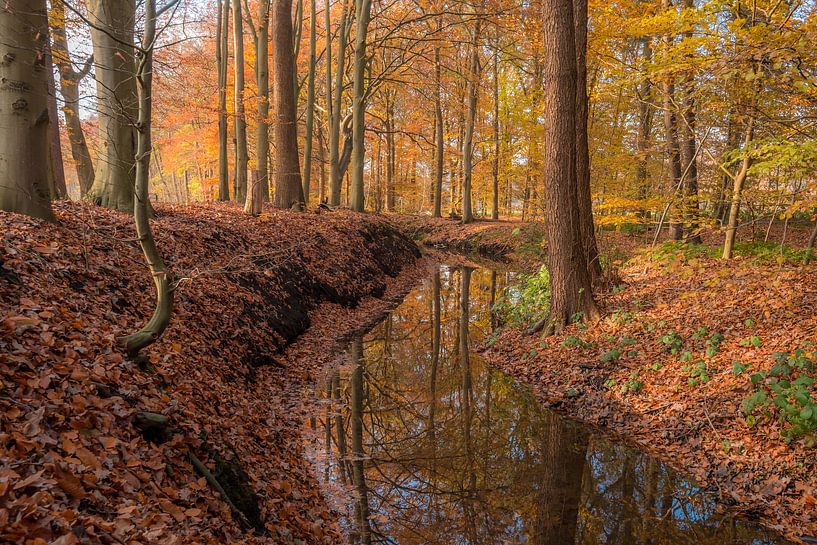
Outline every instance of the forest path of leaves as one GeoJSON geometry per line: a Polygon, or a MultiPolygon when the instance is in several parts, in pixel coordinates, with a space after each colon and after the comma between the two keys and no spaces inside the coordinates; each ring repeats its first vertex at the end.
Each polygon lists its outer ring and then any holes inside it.
{"type": "Polygon", "coordinates": [[[148,350],[153,372],[143,372],[114,346],[115,338],[141,325],[152,309],[153,293],[129,216],[81,204],[58,204],[58,226],[11,214],[0,214],[0,412],[0,542],[67,545],[78,543],[336,543],[342,540],[335,516],[326,506],[302,453],[299,438],[306,414],[304,387],[333,357],[347,336],[370,325],[400,299],[427,267],[414,244],[381,217],[341,212],[323,215],[268,211],[259,218],[250,218],[231,205],[159,207],[154,226],[160,246],[178,279],[176,314],[163,338],[148,350]],[[227,505],[191,464],[191,452],[215,472],[217,456],[227,460],[237,455],[260,499],[260,514],[269,535],[259,536],[241,528],[227,505]],[[174,434],[163,444],[148,443],[133,425],[137,412],[160,413],[169,417],[174,434]]]}

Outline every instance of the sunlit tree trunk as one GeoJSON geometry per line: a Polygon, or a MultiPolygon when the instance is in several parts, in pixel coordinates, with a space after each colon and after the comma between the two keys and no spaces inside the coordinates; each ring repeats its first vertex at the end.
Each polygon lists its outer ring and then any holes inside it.
{"type": "MultiPolygon", "coordinates": [[[[666,158],[670,174],[669,181],[670,199],[677,201],[681,194],[682,169],[677,127],[677,120],[675,98],[675,88],[672,73],[665,76],[663,84],[663,116],[665,135],[666,158]]],[[[673,210],[671,214],[670,233],[672,240],[680,240],[683,233],[683,225],[677,212],[673,210]]],[[[674,37],[670,34],[666,34],[663,38],[664,47],[668,51],[672,46],[674,37]]],[[[662,4],[665,11],[672,9],[672,0],[662,0],[662,4]]],[[[681,209],[676,201],[676,210],[681,209]]]]}
{"type": "Polygon", "coordinates": [[[499,114],[500,110],[499,103],[499,72],[498,68],[499,58],[499,45],[497,40],[494,51],[493,68],[493,100],[494,104],[493,121],[493,129],[494,153],[492,167],[492,210],[491,217],[496,221],[499,217],[499,172],[500,150],[500,131],[499,114]]]}
{"type": "Polygon", "coordinates": [[[48,26],[45,0],[7,0],[0,10],[0,83],[0,134],[0,209],[49,220],[54,220],[50,202],[49,158],[49,117],[47,99],[47,48],[48,26]]]}
{"type": "MultiPolygon", "coordinates": [[[[442,108],[441,58],[440,46],[436,45],[434,50],[435,68],[435,95],[434,99],[435,117],[435,140],[436,152],[434,196],[433,217],[441,217],[442,199],[442,186],[444,171],[444,126],[442,108]]],[[[441,29],[441,23],[438,23],[438,33],[441,29]]]]}
{"type": "Polygon", "coordinates": [[[156,13],[155,0],[145,0],[145,16],[143,42],[143,47],[140,51],[136,76],[139,92],[138,119],[138,137],[136,160],[136,185],[134,195],[134,217],[138,238],[155,286],[157,299],[153,315],[147,324],[140,330],[130,335],[119,339],[131,356],[153,343],[160,337],[168,325],[171,317],[173,305],[173,290],[170,284],[169,274],[156,245],[149,221],[149,171],[152,147],[151,132],[153,60],[153,50],[156,33],[156,13]]]}
{"type": "Polygon", "coordinates": [[[747,123],[744,133],[744,140],[743,144],[744,158],[742,159],[740,168],[737,173],[733,178],[732,196],[729,211],[722,257],[724,259],[731,259],[733,252],[743,188],[751,165],[751,156],[749,152],[749,148],[754,136],[754,118],[750,117],[747,123]]]}
{"type": "Polygon", "coordinates": [[[85,197],[101,206],[129,212],[133,212],[135,175],[137,99],[135,77],[134,42],[135,0],[89,0],[88,5],[88,16],[92,24],[91,33],[93,44],[97,97],[100,143],[101,147],[96,165],[94,182],[85,197]]]}
{"type": "Polygon", "coordinates": [[[228,49],[229,20],[230,8],[230,0],[218,0],[217,8],[218,12],[216,40],[216,57],[218,72],[218,95],[219,99],[218,122],[218,201],[229,201],[228,142],[227,97],[228,49]]]}
{"type": "Polygon", "coordinates": [[[63,98],[63,105],[62,110],[65,121],[65,126],[79,184],[81,197],[85,196],[93,183],[94,179],[94,167],[79,115],[79,85],[81,81],[89,72],[93,65],[90,57],[81,70],[75,70],[71,61],[65,25],[65,6],[63,0],[52,0],[51,5],[51,31],[53,36],[52,53],[59,74],[60,84],[60,91],[63,98]]]}
{"type": "Polygon", "coordinates": [[[574,0],[574,10],[575,54],[577,71],[576,86],[576,155],[575,162],[579,219],[579,230],[586,263],[591,283],[597,282],[603,275],[596,241],[592,208],[592,200],[590,184],[590,163],[587,132],[588,128],[588,107],[586,61],[588,13],[587,0],[574,0]]]}
{"type": "Polygon", "coordinates": [[[327,66],[326,70],[327,82],[327,101],[329,140],[330,188],[329,202],[331,206],[339,206],[341,199],[342,181],[343,177],[340,170],[340,152],[339,148],[341,135],[341,103],[343,92],[343,83],[346,48],[348,33],[348,0],[341,0],[343,4],[338,30],[338,46],[336,66],[334,74],[335,80],[333,89],[332,77],[331,30],[329,9],[325,10],[326,34],[327,66]]]}
{"type": "Polygon", "coordinates": [[[303,188],[301,184],[299,159],[297,141],[297,118],[295,96],[292,90],[295,67],[292,36],[292,0],[274,0],[273,19],[274,96],[276,121],[273,132],[276,151],[275,156],[275,207],[284,209],[303,205],[304,201],[303,188]]]}
{"type": "MultiPolygon", "coordinates": [[[[652,100],[652,83],[649,77],[645,76],[639,86],[638,96],[639,100],[638,113],[638,131],[636,139],[637,159],[635,178],[640,200],[645,201],[649,194],[647,163],[647,158],[652,128],[653,113],[652,100]]],[[[651,62],[652,56],[652,45],[650,37],[642,37],[641,41],[642,51],[642,70],[646,73],[651,62]]],[[[642,202],[640,213],[642,217],[647,218],[649,213],[642,202]]]]}
{"type": "Polygon", "coordinates": [[[365,148],[365,111],[366,107],[365,86],[367,60],[366,55],[366,44],[371,8],[371,0],[355,0],[355,8],[356,30],[355,37],[353,83],[352,111],[353,117],[352,125],[353,143],[351,163],[351,188],[350,205],[353,211],[364,212],[364,170],[365,148]]]}
{"type": "Polygon", "coordinates": [[[232,0],[234,47],[234,132],[235,154],[234,185],[234,198],[239,204],[244,204],[246,198],[247,188],[248,151],[244,97],[245,86],[244,61],[243,22],[241,0],[232,0]]]}
{"type": "Polygon", "coordinates": [[[474,129],[477,107],[480,78],[480,71],[479,46],[482,20],[477,17],[473,31],[470,53],[469,67],[467,73],[467,99],[468,103],[463,147],[462,223],[468,223],[473,222],[472,197],[473,144],[474,129]]]}
{"type": "Polygon", "coordinates": [[[255,74],[257,91],[256,134],[256,164],[245,204],[245,212],[254,215],[260,214],[262,207],[262,203],[269,200],[269,172],[268,167],[269,145],[269,81],[268,56],[270,4],[268,0],[261,0],[258,4],[259,8],[258,25],[256,29],[252,24],[252,20],[248,18],[255,46],[255,74]]]}
{"type": "Polygon", "coordinates": [[[310,25],[309,48],[309,65],[307,81],[307,88],[304,153],[303,184],[303,192],[305,205],[309,204],[312,166],[313,130],[314,121],[315,99],[316,44],[316,0],[310,0],[310,25]]]}

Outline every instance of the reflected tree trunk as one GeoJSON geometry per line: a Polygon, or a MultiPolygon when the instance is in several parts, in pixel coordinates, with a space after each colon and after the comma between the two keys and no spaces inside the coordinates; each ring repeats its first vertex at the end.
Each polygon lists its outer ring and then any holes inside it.
{"type": "Polygon", "coordinates": [[[576,536],[579,506],[581,500],[582,482],[588,447],[588,436],[585,430],[563,420],[553,413],[546,413],[543,417],[547,430],[543,452],[543,479],[540,485],[537,512],[532,543],[536,545],[565,545],[574,544],[576,536]]]}
{"type": "Polygon", "coordinates": [[[363,425],[364,377],[363,345],[361,336],[352,341],[351,354],[352,360],[355,365],[350,381],[351,395],[351,430],[353,483],[356,495],[358,524],[358,531],[360,535],[360,544],[371,545],[371,532],[369,516],[368,492],[365,480],[364,466],[363,425]]]}

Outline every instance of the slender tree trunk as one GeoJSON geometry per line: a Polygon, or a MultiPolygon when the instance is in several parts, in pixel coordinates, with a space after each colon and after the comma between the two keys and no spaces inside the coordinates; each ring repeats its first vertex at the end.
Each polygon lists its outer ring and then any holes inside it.
{"type": "Polygon", "coordinates": [[[480,77],[479,43],[482,19],[477,17],[473,31],[468,72],[467,91],[468,104],[463,147],[463,171],[462,224],[473,222],[472,197],[473,141],[480,77]]]}
{"type": "Polygon", "coordinates": [[[316,0],[310,0],[310,8],[311,10],[310,21],[309,54],[309,67],[307,83],[307,89],[304,154],[303,185],[304,202],[307,207],[309,203],[312,166],[313,130],[315,102],[315,82],[316,60],[316,0]]]}
{"type": "MultiPolygon", "coordinates": [[[[686,242],[701,244],[698,191],[697,146],[695,132],[696,120],[695,80],[694,73],[691,69],[686,74],[683,85],[684,105],[682,131],[683,136],[682,157],[682,172],[685,172],[684,181],[685,194],[684,207],[688,228],[686,235],[686,242]]],[[[694,0],[684,0],[684,7],[688,9],[695,9],[694,0]]],[[[692,39],[694,33],[690,30],[684,33],[684,38],[688,40],[692,39]]],[[[692,57],[692,53],[688,57],[692,57]]]]}
{"type": "Polygon", "coordinates": [[[79,184],[81,197],[85,197],[94,180],[94,167],[79,115],[79,84],[92,68],[94,58],[89,58],[80,72],[75,70],[71,60],[65,26],[65,8],[63,0],[51,0],[51,15],[52,21],[50,25],[53,37],[52,49],[55,63],[59,72],[60,82],[60,89],[63,99],[63,105],[62,109],[68,138],[79,184]]]}
{"type": "Polygon", "coordinates": [[[355,37],[352,110],[353,118],[352,124],[353,142],[351,165],[351,209],[358,212],[364,212],[364,171],[365,149],[365,112],[366,104],[365,90],[366,66],[367,62],[366,53],[366,44],[371,8],[371,0],[355,0],[355,17],[357,23],[355,37]]]}
{"type": "MultiPolygon", "coordinates": [[[[666,154],[670,175],[669,186],[671,199],[676,202],[681,194],[679,185],[681,181],[682,171],[680,149],[678,138],[676,108],[674,99],[675,93],[675,88],[672,74],[666,76],[663,85],[663,115],[666,145],[666,154]]],[[[683,233],[683,226],[677,212],[678,206],[671,214],[670,233],[673,240],[680,240],[683,233]]],[[[673,37],[670,33],[663,37],[664,46],[667,50],[672,47],[673,37]]],[[[665,11],[672,9],[672,0],[662,0],[662,4],[665,11]]]]}
{"type": "Polygon", "coordinates": [[[257,106],[256,137],[256,167],[253,173],[251,186],[245,202],[245,212],[254,215],[260,214],[262,209],[262,203],[269,200],[269,174],[268,167],[269,145],[269,83],[268,54],[270,6],[269,0],[260,0],[259,5],[258,27],[253,32],[255,48],[255,76],[258,95],[257,106]]]}
{"type": "Polygon", "coordinates": [[[97,204],[109,208],[132,212],[134,200],[136,137],[135,123],[138,113],[135,75],[134,44],[135,0],[89,0],[88,5],[88,16],[93,25],[91,29],[97,86],[97,109],[99,113],[99,132],[101,140],[101,148],[96,165],[94,182],[86,197],[97,204]]]}
{"type": "MultiPolygon", "coordinates": [[[[441,217],[442,199],[442,184],[444,172],[444,126],[442,108],[441,58],[440,46],[436,45],[434,50],[435,68],[435,95],[434,99],[435,117],[435,137],[436,153],[434,197],[433,217],[441,217]]],[[[441,32],[441,23],[438,23],[438,32],[441,32]]]]}
{"type": "Polygon", "coordinates": [[[733,179],[732,197],[730,205],[722,258],[725,259],[731,259],[733,251],[736,234],[738,218],[742,195],[743,186],[748,175],[748,171],[751,164],[751,156],[748,149],[753,139],[754,133],[754,118],[750,117],[747,123],[744,135],[743,149],[745,154],[738,172],[733,179]]]}
{"type": "Polygon", "coordinates": [[[229,201],[228,142],[227,97],[228,47],[230,0],[218,0],[218,11],[216,45],[216,57],[218,69],[218,89],[219,102],[218,125],[218,165],[219,169],[218,180],[218,201],[229,201]]]}
{"type": "Polygon", "coordinates": [[[0,85],[0,209],[54,221],[49,191],[50,184],[48,163],[49,147],[49,121],[47,95],[46,51],[47,47],[48,25],[45,0],[7,0],[0,13],[0,82],[14,82],[14,86],[5,84],[0,85]]]}
{"type": "Polygon", "coordinates": [[[276,151],[275,156],[275,207],[284,209],[303,206],[304,200],[303,188],[301,184],[299,159],[297,141],[297,116],[295,98],[292,88],[295,66],[292,43],[292,0],[274,0],[273,19],[274,96],[276,121],[273,131],[276,151]]]}
{"type": "Polygon", "coordinates": [[[590,163],[587,132],[588,128],[588,107],[586,62],[588,13],[587,0],[574,0],[574,22],[577,75],[576,96],[576,171],[577,197],[579,212],[579,229],[590,279],[592,283],[596,283],[602,277],[602,270],[596,241],[592,208],[592,198],[590,184],[590,163]]]}
{"type": "Polygon", "coordinates": [[[550,279],[551,307],[548,317],[532,329],[537,330],[544,327],[547,333],[559,331],[578,317],[593,320],[599,315],[592,293],[592,286],[581,237],[576,172],[576,112],[577,66],[575,52],[574,24],[572,0],[545,0],[544,5],[544,49],[551,53],[544,58],[543,96],[547,97],[544,110],[544,185],[546,228],[548,244],[548,267],[550,279]]]}
{"type": "Polygon", "coordinates": [[[320,170],[319,204],[326,202],[326,188],[327,184],[326,167],[325,139],[323,129],[323,124],[319,122],[318,125],[318,149],[320,168],[320,170]]]}
{"type": "Polygon", "coordinates": [[[56,85],[53,67],[53,55],[50,41],[47,34],[46,39],[47,46],[46,57],[47,86],[49,126],[49,138],[50,192],[52,200],[67,199],[68,195],[65,176],[60,137],[57,102],[56,97],[56,85]]]}
{"type": "Polygon", "coordinates": [[[329,152],[330,174],[330,206],[340,206],[342,186],[342,175],[339,166],[340,159],[339,154],[341,122],[341,103],[343,92],[343,82],[348,24],[348,0],[340,0],[343,2],[338,34],[338,41],[337,66],[335,70],[334,90],[332,84],[331,55],[331,37],[330,16],[328,8],[326,12],[327,58],[327,106],[329,122],[329,152]]]}
{"type": "Polygon", "coordinates": [[[395,175],[395,142],[394,133],[395,129],[394,124],[394,109],[390,94],[387,89],[385,96],[385,112],[387,155],[386,180],[386,210],[393,213],[395,209],[395,185],[394,181],[395,175]]]}
{"type": "MultiPolygon", "coordinates": [[[[649,188],[648,183],[647,158],[652,129],[653,111],[652,102],[652,82],[646,75],[639,85],[639,123],[636,141],[637,154],[636,177],[636,183],[639,193],[639,198],[642,202],[640,213],[641,217],[647,219],[649,214],[644,203],[648,197],[649,188]]],[[[643,70],[647,74],[652,57],[652,46],[650,37],[641,37],[643,70]]]]}
{"type": "Polygon", "coordinates": [[[153,50],[156,32],[156,17],[155,0],[145,0],[145,23],[143,43],[147,49],[140,51],[136,77],[139,89],[138,122],[138,137],[136,161],[136,185],[134,195],[134,217],[138,237],[156,289],[157,299],[155,310],[149,322],[141,330],[117,340],[126,347],[128,355],[135,356],[142,349],[155,342],[163,333],[170,321],[173,305],[173,290],[170,284],[169,274],[156,245],[149,221],[150,212],[149,203],[149,172],[152,144],[151,137],[153,50]]]}
{"type": "Polygon", "coordinates": [[[247,194],[248,149],[244,97],[245,86],[243,26],[241,0],[232,0],[234,47],[234,132],[235,154],[234,189],[234,198],[239,204],[244,204],[247,194]]]}

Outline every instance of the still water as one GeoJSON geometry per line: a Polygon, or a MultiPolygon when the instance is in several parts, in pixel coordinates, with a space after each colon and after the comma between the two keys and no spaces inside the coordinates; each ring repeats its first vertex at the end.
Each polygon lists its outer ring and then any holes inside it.
{"type": "Polygon", "coordinates": [[[317,386],[322,411],[312,419],[312,457],[334,506],[349,515],[346,521],[354,542],[411,545],[498,544],[571,545],[634,545],[707,544],[756,545],[789,543],[755,526],[725,514],[691,481],[651,457],[613,441],[541,407],[529,391],[507,375],[488,367],[475,351],[490,335],[494,325],[491,308],[511,281],[511,274],[486,270],[442,267],[368,334],[352,341],[343,365],[317,386]]]}

